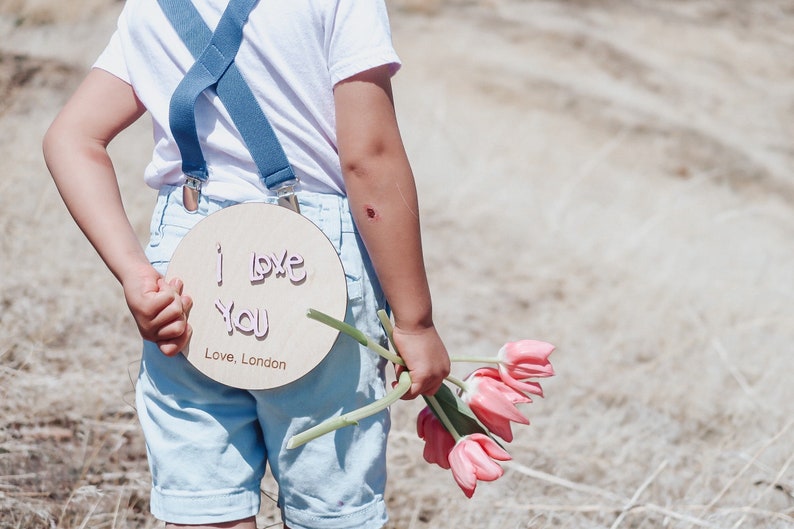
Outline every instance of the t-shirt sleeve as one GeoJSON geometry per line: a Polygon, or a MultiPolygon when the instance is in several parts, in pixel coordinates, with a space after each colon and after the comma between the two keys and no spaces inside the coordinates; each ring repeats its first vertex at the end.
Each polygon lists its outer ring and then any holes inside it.
{"type": "Polygon", "coordinates": [[[399,69],[401,64],[398,56],[393,47],[387,10],[383,0],[337,0],[334,8],[327,16],[325,27],[326,31],[325,43],[331,80],[334,85],[341,81],[366,70],[380,66],[389,65],[392,75],[399,69]]]}
{"type": "Polygon", "coordinates": [[[98,68],[108,72],[129,84],[131,84],[130,77],[125,59],[121,42],[121,38],[117,30],[112,36],[107,46],[93,65],[94,68],[98,68]]]}

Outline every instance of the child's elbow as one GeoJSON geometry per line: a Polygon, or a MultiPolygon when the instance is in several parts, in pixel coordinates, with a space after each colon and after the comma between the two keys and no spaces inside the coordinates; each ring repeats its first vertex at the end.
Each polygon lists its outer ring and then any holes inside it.
{"type": "Polygon", "coordinates": [[[375,168],[377,164],[375,160],[363,158],[356,158],[354,159],[344,160],[342,163],[342,172],[345,180],[349,182],[351,181],[358,182],[365,182],[373,179],[377,172],[375,168]]]}
{"type": "Polygon", "coordinates": [[[49,164],[52,159],[59,141],[60,134],[56,124],[51,124],[43,136],[42,141],[42,151],[45,162],[49,165],[49,164]]]}
{"type": "Polygon", "coordinates": [[[45,162],[50,169],[56,164],[72,158],[78,154],[85,152],[84,146],[88,144],[87,139],[79,129],[60,119],[56,118],[44,134],[42,140],[42,151],[45,162]]]}
{"type": "Polygon", "coordinates": [[[355,149],[342,154],[340,160],[342,171],[345,178],[358,181],[368,181],[374,179],[379,174],[383,172],[383,167],[389,164],[394,155],[393,149],[390,149],[387,143],[370,139],[370,141],[361,144],[355,149]]]}

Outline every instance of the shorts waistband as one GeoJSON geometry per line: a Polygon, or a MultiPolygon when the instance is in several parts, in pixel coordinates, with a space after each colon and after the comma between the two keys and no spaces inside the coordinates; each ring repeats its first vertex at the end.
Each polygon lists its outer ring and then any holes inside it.
{"type": "MultiPolygon", "coordinates": [[[[347,232],[356,230],[350,211],[347,197],[339,195],[304,191],[299,191],[297,195],[302,214],[316,223],[322,223],[333,218],[339,220],[341,230],[347,232]]],[[[224,208],[241,202],[215,198],[203,194],[199,195],[198,209],[194,212],[187,211],[184,207],[181,186],[175,186],[165,185],[159,191],[158,202],[163,201],[169,205],[179,205],[182,211],[175,212],[170,208],[162,208],[164,215],[161,220],[167,223],[171,212],[181,217],[185,215],[196,215],[201,218],[224,208]]],[[[263,196],[244,201],[244,203],[257,202],[277,204],[277,197],[273,195],[263,195],[263,196]]]]}

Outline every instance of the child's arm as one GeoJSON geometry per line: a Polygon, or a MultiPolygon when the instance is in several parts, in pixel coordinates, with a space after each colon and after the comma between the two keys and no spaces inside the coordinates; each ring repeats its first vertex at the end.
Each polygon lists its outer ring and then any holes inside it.
{"type": "Polygon", "coordinates": [[[338,84],[335,89],[338,148],[352,212],[393,312],[395,322],[394,337],[397,346],[411,373],[413,383],[406,398],[435,393],[451,369],[448,354],[433,324],[431,300],[423,259],[415,183],[398,128],[393,103],[388,67],[384,66],[361,73],[338,84]]]}
{"type": "Polygon", "coordinates": [[[124,289],[125,297],[143,338],[156,342],[165,354],[176,354],[184,347],[190,332],[186,320],[191,302],[187,296],[182,296],[182,285],[177,280],[168,285],[148,262],[123,207],[115,172],[106,149],[107,145],[118,133],[138,119],[146,111],[129,85],[103,70],[93,69],[64,107],[45,135],[43,146],[46,163],[66,205],[76,222],[124,289]]]}

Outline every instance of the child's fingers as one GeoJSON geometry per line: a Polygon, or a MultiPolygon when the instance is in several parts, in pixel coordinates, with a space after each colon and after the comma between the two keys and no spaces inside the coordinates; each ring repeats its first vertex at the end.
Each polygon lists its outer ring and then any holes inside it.
{"type": "Polygon", "coordinates": [[[181,304],[181,297],[173,287],[166,286],[166,288],[153,292],[147,294],[131,301],[130,306],[137,319],[146,322],[153,322],[163,312],[167,310],[169,306],[175,303],[181,304]]]}
{"type": "Polygon", "coordinates": [[[419,373],[415,375],[413,370],[411,371],[412,377],[412,384],[409,390],[403,398],[409,400],[417,397],[421,395],[432,395],[436,393],[443,382],[443,377],[439,377],[434,373],[419,373]]]}
{"type": "MultiPolygon", "coordinates": [[[[435,394],[443,381],[443,377],[434,370],[425,369],[423,365],[418,367],[413,367],[410,371],[412,384],[407,392],[402,398],[404,400],[411,400],[425,394],[430,395],[435,394]]],[[[399,365],[395,365],[395,376],[398,380],[402,372],[408,370],[403,366],[399,365]]],[[[391,386],[396,386],[396,380],[391,386]]]]}
{"type": "Polygon", "coordinates": [[[178,346],[170,342],[157,342],[157,344],[162,353],[167,356],[174,356],[182,350],[178,346]]]}
{"type": "Polygon", "coordinates": [[[181,301],[183,308],[183,310],[185,317],[188,317],[191,310],[193,306],[193,301],[191,297],[186,295],[181,295],[181,301]]]}
{"type": "Polygon", "coordinates": [[[193,305],[193,301],[190,296],[182,294],[184,285],[180,279],[176,278],[167,283],[163,283],[162,294],[166,295],[170,297],[168,304],[162,306],[156,319],[168,321],[172,319],[182,317],[186,319],[193,305]]]}
{"type": "Polygon", "coordinates": [[[187,333],[188,325],[186,318],[182,317],[179,317],[159,326],[155,333],[154,337],[157,342],[176,339],[187,333]]]}
{"type": "Polygon", "coordinates": [[[183,291],[184,285],[183,281],[181,279],[177,278],[173,278],[166,284],[168,285],[174,288],[174,289],[177,293],[181,295],[183,291]]]}
{"type": "Polygon", "coordinates": [[[146,340],[157,341],[173,338],[183,333],[187,324],[187,317],[193,302],[189,296],[167,297],[167,303],[163,304],[163,299],[154,300],[136,319],[142,335],[146,340]]]}
{"type": "Polygon", "coordinates": [[[145,339],[156,342],[163,353],[169,356],[179,353],[186,345],[192,332],[186,320],[193,305],[193,299],[183,294],[184,284],[180,279],[176,278],[166,282],[162,277],[157,280],[157,291],[149,292],[138,304],[134,312],[142,335],[145,339]]]}
{"type": "Polygon", "coordinates": [[[158,341],[157,344],[162,353],[168,356],[174,356],[183,350],[184,350],[192,335],[192,328],[188,325],[185,332],[179,337],[169,340],[158,341]]]}
{"type": "Polygon", "coordinates": [[[178,300],[171,304],[158,315],[154,322],[158,327],[156,334],[157,341],[165,340],[169,340],[181,337],[187,331],[189,327],[187,320],[189,313],[193,306],[193,300],[189,296],[181,295],[178,300]]]}
{"type": "Polygon", "coordinates": [[[153,310],[148,311],[148,314],[145,314],[143,320],[144,326],[151,331],[155,331],[175,320],[186,319],[185,311],[184,311],[181,297],[172,298],[165,304],[158,303],[156,312],[153,310]]]}
{"type": "Polygon", "coordinates": [[[162,278],[159,278],[157,285],[158,285],[157,298],[162,300],[162,297],[179,298],[182,294],[184,288],[184,284],[180,278],[174,278],[167,282],[162,278]]]}

